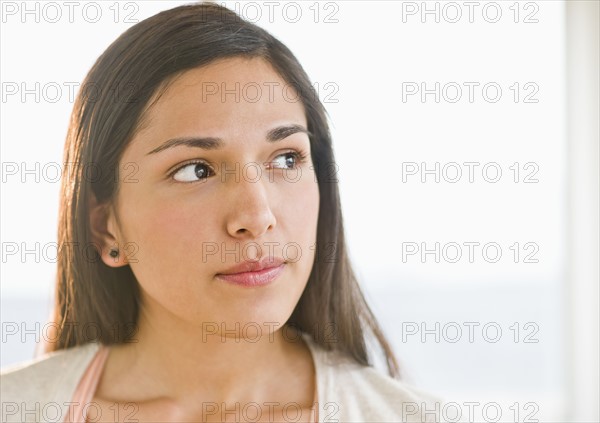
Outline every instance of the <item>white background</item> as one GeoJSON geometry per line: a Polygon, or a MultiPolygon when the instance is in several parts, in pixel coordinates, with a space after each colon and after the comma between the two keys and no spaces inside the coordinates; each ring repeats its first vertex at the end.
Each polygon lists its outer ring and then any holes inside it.
{"type": "MultiPolygon", "coordinates": [[[[542,421],[591,420],[598,419],[598,397],[575,408],[574,392],[580,392],[583,383],[597,390],[597,359],[582,382],[576,375],[581,353],[571,335],[575,325],[597,351],[597,304],[582,322],[573,305],[573,288],[582,282],[572,279],[573,256],[568,253],[575,231],[570,220],[582,206],[571,191],[573,158],[569,125],[569,44],[566,8],[562,1],[512,2],[478,2],[471,17],[464,2],[343,1],[339,2],[297,2],[290,6],[278,1],[271,17],[267,5],[255,2],[227,2],[228,6],[272,32],[292,50],[316,84],[330,116],[349,250],[365,292],[400,357],[406,381],[454,401],[498,402],[502,408],[502,421],[524,421],[526,416],[542,421]],[[434,254],[402,256],[409,243],[430,249],[440,243],[439,264],[434,254]],[[412,164],[434,170],[436,162],[440,165],[439,183],[433,174],[403,174],[412,164]],[[407,95],[407,86],[423,88],[433,90],[439,82],[439,103],[434,93],[407,95]],[[494,264],[495,249],[483,255],[482,246],[491,242],[500,246],[502,255],[494,264]],[[460,163],[463,177],[454,183],[455,167],[440,172],[448,163],[460,163]],[[485,83],[502,88],[501,97],[494,103],[495,89],[482,93],[485,83]],[[462,258],[451,264],[456,252],[449,242],[462,246],[462,258]],[[466,242],[479,243],[471,263],[466,242]],[[477,162],[471,183],[465,162],[477,162]],[[488,341],[498,327],[503,331],[498,342],[488,341]],[[464,329],[459,340],[451,343],[457,325],[464,329]],[[472,343],[465,322],[476,324],[472,343]],[[439,10],[439,23],[434,13],[422,15],[422,9],[439,10]],[[499,181],[492,183],[496,167],[503,172],[499,181]],[[454,103],[456,85],[462,88],[462,97],[454,103]],[[526,254],[535,250],[534,263],[525,262],[526,254]],[[467,83],[476,83],[471,103],[467,83]],[[523,181],[535,169],[534,184],[523,181]],[[515,264],[514,244],[519,243],[519,256],[515,264]],[[519,83],[519,100],[515,101],[515,82],[519,83]],[[421,328],[434,331],[421,339],[421,328]],[[516,183],[514,168],[515,161],[520,170],[516,183]],[[412,335],[406,330],[417,327],[420,333],[412,335]],[[303,13],[295,23],[297,9],[303,13]]],[[[72,101],[68,86],[78,84],[104,49],[130,25],[124,17],[137,21],[184,2],[141,2],[77,2],[71,23],[65,3],[3,2],[1,58],[2,95],[0,128],[2,160],[2,366],[33,357],[36,323],[43,326],[50,311],[55,269],[48,244],[56,241],[59,184],[50,162],[60,164],[72,101]],[[8,336],[6,322],[24,323],[19,334],[8,336]],[[23,248],[39,252],[21,255],[23,248]],[[17,244],[19,253],[7,254],[17,244]],[[97,9],[103,13],[94,24],[97,9]]],[[[597,252],[597,216],[588,215],[591,241],[597,252]]],[[[597,157],[597,131],[594,139],[577,154],[597,157]]],[[[597,291],[597,272],[584,292],[583,299],[597,291]]],[[[597,254],[584,264],[597,267],[597,254]]]]}

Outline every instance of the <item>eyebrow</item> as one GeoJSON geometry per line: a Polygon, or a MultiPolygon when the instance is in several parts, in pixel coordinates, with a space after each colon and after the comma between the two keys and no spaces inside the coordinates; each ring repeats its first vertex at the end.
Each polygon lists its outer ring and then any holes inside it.
{"type": "MultiPolygon", "coordinates": [[[[196,148],[200,148],[206,150],[215,150],[223,148],[225,144],[222,139],[213,137],[181,137],[168,140],[156,148],[147,153],[146,155],[150,155],[172,148],[180,146],[184,146],[196,148]]],[[[309,137],[313,135],[306,128],[301,125],[295,124],[291,124],[277,127],[268,131],[266,139],[270,144],[284,139],[296,133],[306,133],[309,137]]]]}

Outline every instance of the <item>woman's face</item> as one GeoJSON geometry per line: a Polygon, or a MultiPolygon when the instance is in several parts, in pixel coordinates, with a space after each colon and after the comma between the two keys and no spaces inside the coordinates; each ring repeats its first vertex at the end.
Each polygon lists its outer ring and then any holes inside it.
{"type": "MultiPolygon", "coordinates": [[[[249,322],[248,336],[256,336],[256,323],[263,332],[279,328],[288,320],[306,285],[314,260],[319,204],[319,192],[312,163],[309,136],[301,130],[308,128],[304,109],[294,90],[262,59],[230,58],[185,72],[173,82],[148,112],[146,122],[125,150],[120,163],[121,174],[120,188],[107,225],[141,286],[143,307],[152,315],[168,314],[191,324],[213,330],[244,328],[249,322]],[[246,260],[253,261],[266,256],[282,257],[286,262],[280,275],[266,286],[248,287],[226,282],[215,276],[246,260]],[[205,149],[209,137],[214,145],[217,138],[221,145],[205,149]],[[305,162],[294,156],[294,152],[306,155],[305,162]]],[[[106,263],[115,266],[115,260],[108,256],[102,256],[106,263]]]]}

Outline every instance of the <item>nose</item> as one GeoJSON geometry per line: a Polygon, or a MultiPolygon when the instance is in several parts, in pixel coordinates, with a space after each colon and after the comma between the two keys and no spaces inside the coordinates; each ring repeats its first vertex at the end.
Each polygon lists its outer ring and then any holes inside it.
{"type": "Polygon", "coordinates": [[[251,239],[258,238],[276,226],[276,219],[271,209],[269,202],[269,195],[260,177],[258,180],[248,180],[242,177],[239,182],[235,182],[235,187],[230,194],[232,199],[229,217],[227,220],[227,231],[232,237],[251,239]]]}

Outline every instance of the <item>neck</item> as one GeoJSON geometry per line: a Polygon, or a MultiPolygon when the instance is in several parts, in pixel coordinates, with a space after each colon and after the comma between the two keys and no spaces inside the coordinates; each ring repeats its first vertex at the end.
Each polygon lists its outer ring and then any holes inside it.
{"type": "Polygon", "coordinates": [[[229,326],[226,332],[221,332],[221,327],[192,325],[171,316],[141,313],[134,339],[138,341],[119,346],[113,375],[126,375],[116,385],[136,385],[136,400],[163,398],[178,402],[205,401],[219,403],[251,403],[290,402],[290,392],[306,392],[300,401],[311,405],[313,390],[305,388],[314,385],[314,370],[311,353],[298,332],[294,328],[277,326],[273,327],[262,326],[259,334],[254,330],[235,332],[229,326]],[[243,337],[246,331],[248,337],[243,337]]]}

